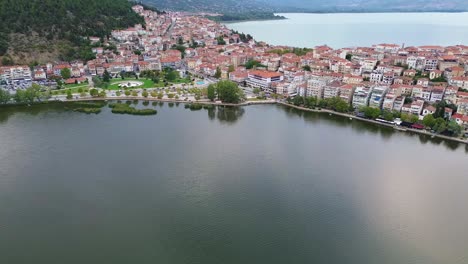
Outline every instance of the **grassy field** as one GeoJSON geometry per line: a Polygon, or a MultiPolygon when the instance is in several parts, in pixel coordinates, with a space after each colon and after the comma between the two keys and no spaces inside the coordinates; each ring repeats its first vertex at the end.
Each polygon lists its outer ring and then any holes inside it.
{"type": "MultiPolygon", "coordinates": [[[[143,82],[143,85],[136,87],[129,88],[129,89],[150,88],[159,88],[166,87],[165,83],[162,81],[156,83],[149,79],[139,78],[141,79],[130,78],[122,80],[123,79],[117,79],[117,78],[111,80],[108,89],[113,90],[118,90],[122,89],[117,84],[124,83],[127,81],[134,81],[143,82]]],[[[183,78],[179,78],[172,82],[168,82],[168,86],[175,84],[187,84],[191,82],[191,80],[189,79],[183,78]]]]}
{"type": "Polygon", "coordinates": [[[52,91],[52,94],[57,95],[63,94],[63,95],[67,93],[68,90],[71,90],[72,93],[77,93],[81,92],[78,90],[89,90],[89,86],[88,83],[84,83],[80,84],[66,85],[65,86],[63,89],[55,90],[52,91]]]}
{"type": "Polygon", "coordinates": [[[112,79],[108,88],[108,89],[113,90],[118,90],[123,89],[119,87],[120,82],[121,83],[124,83],[130,81],[142,82],[143,83],[141,86],[135,87],[130,88],[130,89],[145,88],[163,87],[164,86],[163,82],[161,85],[160,83],[156,84],[151,80],[145,79],[123,79],[125,80],[119,79],[112,79]]]}

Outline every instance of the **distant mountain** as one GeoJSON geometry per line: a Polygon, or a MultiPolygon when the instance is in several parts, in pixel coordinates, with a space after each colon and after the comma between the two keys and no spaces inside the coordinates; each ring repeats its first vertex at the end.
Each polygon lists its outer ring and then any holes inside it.
{"type": "Polygon", "coordinates": [[[204,12],[233,13],[242,13],[254,11],[261,12],[272,12],[274,7],[265,4],[262,0],[143,0],[142,2],[156,7],[160,9],[167,10],[171,10],[193,12],[204,12]]]}
{"type": "Polygon", "coordinates": [[[468,0],[447,0],[443,1],[437,0],[142,0],[144,2],[162,9],[175,10],[194,12],[200,11],[215,12],[226,14],[251,13],[254,12],[392,12],[401,11],[405,12],[410,11],[418,12],[429,11],[468,11],[468,0]]]}
{"type": "Polygon", "coordinates": [[[218,16],[212,18],[216,20],[227,21],[245,20],[268,19],[280,19],[285,17],[275,16],[273,12],[276,10],[273,6],[265,3],[264,0],[142,0],[143,3],[164,10],[176,11],[197,12],[219,13],[224,15],[220,17],[218,16]]]}
{"type": "Polygon", "coordinates": [[[365,12],[381,12],[400,11],[404,12],[413,11],[417,12],[428,11],[468,11],[468,0],[447,0],[443,1],[437,0],[325,0],[290,0],[286,1],[282,0],[263,0],[278,10],[296,10],[300,9],[304,11],[315,12],[344,12],[348,11],[365,12]]]}
{"type": "Polygon", "coordinates": [[[103,38],[110,34],[112,29],[123,28],[139,23],[144,23],[144,20],[131,9],[132,4],[126,0],[0,0],[0,54],[4,63],[11,63],[10,59],[17,63],[43,62],[53,60],[89,59],[93,57],[89,42],[85,37],[94,36],[103,38]]]}

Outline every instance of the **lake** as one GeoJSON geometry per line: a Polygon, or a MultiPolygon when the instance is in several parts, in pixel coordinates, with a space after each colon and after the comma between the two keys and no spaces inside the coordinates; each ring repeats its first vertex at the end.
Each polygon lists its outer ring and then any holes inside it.
{"type": "Polygon", "coordinates": [[[468,13],[359,13],[315,14],[287,13],[282,15],[289,18],[285,20],[253,21],[226,24],[229,28],[251,34],[257,40],[276,45],[286,45],[300,47],[311,47],[326,44],[334,48],[338,48],[358,46],[372,46],[373,44],[388,43],[405,44],[405,46],[428,45],[441,45],[446,46],[460,44],[468,45],[468,13]]]}
{"type": "Polygon", "coordinates": [[[181,105],[149,104],[158,110],[157,116],[132,116],[112,114],[106,106],[99,115],[88,115],[64,110],[61,105],[51,105],[0,109],[0,262],[9,264],[156,263],[186,264],[191,263],[327,263],[370,264],[418,263],[431,264],[468,262],[468,214],[466,202],[468,198],[468,150],[464,145],[396,131],[392,129],[345,118],[305,112],[276,105],[263,105],[212,110],[189,111],[181,105]]]}

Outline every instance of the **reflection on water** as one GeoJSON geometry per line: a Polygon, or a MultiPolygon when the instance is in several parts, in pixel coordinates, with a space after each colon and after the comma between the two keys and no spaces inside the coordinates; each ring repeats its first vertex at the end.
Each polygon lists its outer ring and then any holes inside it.
{"type": "MultiPolygon", "coordinates": [[[[452,150],[456,150],[462,143],[446,140],[440,138],[409,132],[400,132],[388,127],[373,124],[340,116],[323,113],[310,112],[284,106],[276,106],[282,109],[287,116],[293,118],[300,118],[307,122],[322,122],[333,125],[337,127],[350,127],[354,130],[360,133],[368,133],[380,135],[383,140],[390,140],[395,135],[410,137],[416,136],[421,144],[426,144],[429,142],[435,145],[440,145],[452,150]]],[[[35,116],[42,112],[53,111],[70,111],[67,108],[67,103],[49,103],[47,104],[28,106],[9,106],[0,108],[0,124],[8,121],[13,116],[17,114],[22,114],[35,116]]],[[[207,114],[209,120],[216,120],[221,123],[228,124],[233,124],[243,117],[245,111],[244,107],[213,106],[213,108],[203,109],[207,114]]],[[[171,102],[167,103],[159,101],[154,101],[150,103],[153,107],[157,106],[162,107],[167,104],[171,108],[175,106],[179,107],[180,102],[171,102]]],[[[125,104],[139,106],[140,100],[126,100],[125,104]]],[[[150,101],[141,101],[141,107],[149,107],[150,101]]],[[[468,145],[465,144],[465,149],[468,153],[468,145]]],[[[117,100],[118,103],[123,101],[117,100]]]]}

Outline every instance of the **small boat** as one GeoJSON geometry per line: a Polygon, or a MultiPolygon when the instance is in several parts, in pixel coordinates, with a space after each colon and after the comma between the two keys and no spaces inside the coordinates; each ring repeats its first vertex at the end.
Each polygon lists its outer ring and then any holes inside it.
{"type": "Polygon", "coordinates": [[[349,120],[353,120],[353,118],[351,117],[349,117],[349,120]]]}

